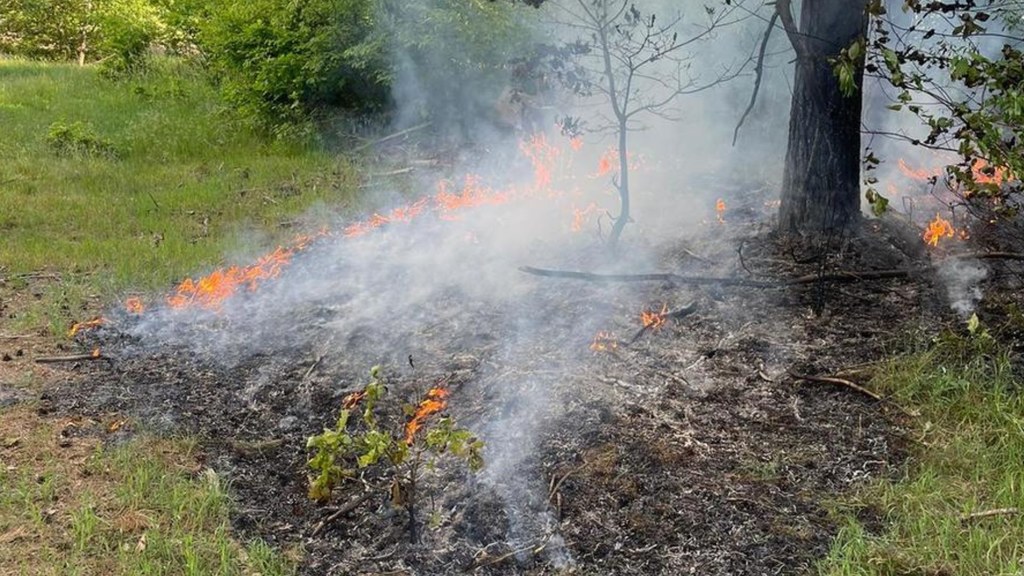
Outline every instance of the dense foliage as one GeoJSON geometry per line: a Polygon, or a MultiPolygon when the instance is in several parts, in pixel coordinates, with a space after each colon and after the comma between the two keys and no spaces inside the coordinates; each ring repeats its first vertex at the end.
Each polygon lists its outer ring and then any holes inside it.
{"type": "Polygon", "coordinates": [[[211,8],[209,19],[200,28],[199,39],[212,71],[221,82],[228,101],[245,115],[266,127],[277,127],[302,118],[310,109],[329,106],[360,109],[377,108],[385,104],[389,77],[385,46],[382,36],[377,33],[375,1],[371,0],[254,0],[243,2],[219,2],[211,8]]]}
{"type": "MultiPolygon", "coordinates": [[[[928,130],[922,138],[905,137],[913,144],[956,153],[960,159],[946,167],[944,182],[971,207],[993,212],[1014,214],[1019,211],[1024,167],[1024,35],[1020,34],[1021,6],[1006,2],[925,2],[905,0],[901,14],[888,14],[882,1],[870,5],[874,24],[872,38],[849,47],[835,67],[841,82],[849,75],[851,57],[867,50],[866,73],[885,79],[896,91],[890,110],[909,113],[917,117],[928,130]]],[[[872,188],[867,198],[880,210],[888,202],[872,188]]],[[[878,160],[869,155],[868,165],[877,164],[878,160]]]]}
{"type": "Polygon", "coordinates": [[[322,110],[379,111],[397,103],[405,110],[448,126],[493,112],[493,104],[508,77],[508,61],[526,39],[512,4],[457,0],[423,0],[412,2],[389,0],[127,0],[6,0],[10,4],[0,11],[0,54],[37,59],[77,61],[81,64],[98,62],[118,76],[145,68],[151,54],[166,53],[187,57],[204,67],[221,87],[227,103],[257,127],[273,133],[291,132],[322,110]]]}

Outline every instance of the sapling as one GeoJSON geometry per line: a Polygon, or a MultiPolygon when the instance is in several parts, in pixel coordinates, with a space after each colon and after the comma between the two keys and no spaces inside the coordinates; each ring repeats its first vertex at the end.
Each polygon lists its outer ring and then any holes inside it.
{"type": "Polygon", "coordinates": [[[315,451],[308,464],[314,472],[309,479],[309,497],[321,503],[329,502],[335,490],[348,479],[354,479],[361,470],[373,470],[379,474],[389,492],[392,506],[405,508],[408,514],[411,541],[417,541],[416,516],[417,488],[423,473],[434,469],[443,456],[463,461],[474,473],[483,467],[482,451],[484,444],[467,429],[458,427],[451,417],[431,418],[446,407],[447,390],[435,385],[417,405],[404,405],[405,422],[379,422],[376,412],[379,402],[386,397],[387,390],[378,365],[370,371],[370,381],[364,389],[345,398],[334,428],[325,428],[323,433],[308,438],[307,448],[315,451]],[[361,405],[363,418],[353,423],[351,416],[361,405]]]}

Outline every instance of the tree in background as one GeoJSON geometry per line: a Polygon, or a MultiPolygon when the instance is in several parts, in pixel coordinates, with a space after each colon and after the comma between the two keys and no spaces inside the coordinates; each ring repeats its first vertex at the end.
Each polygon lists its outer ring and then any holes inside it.
{"type": "MultiPolygon", "coordinates": [[[[644,115],[677,120],[681,114],[675,106],[678,97],[705,90],[735,77],[749,60],[726,69],[710,79],[702,79],[689,68],[693,57],[684,50],[712,37],[717,30],[738,22],[738,1],[719,8],[706,7],[700,10],[704,18],[698,33],[682,38],[677,29],[683,18],[682,13],[659,22],[655,14],[642,12],[630,0],[550,0],[550,4],[561,26],[580,34],[575,44],[583,73],[573,77],[573,88],[583,95],[595,95],[608,105],[611,115],[600,114],[590,129],[599,132],[611,132],[617,139],[618,172],[613,181],[620,199],[620,212],[614,219],[607,243],[614,249],[630,217],[630,166],[628,133],[641,127],[640,120],[644,115]]],[[[575,132],[587,124],[571,118],[566,124],[575,132]]]]}
{"type": "Polygon", "coordinates": [[[24,57],[57,60],[75,60],[81,65],[94,61],[107,61],[110,68],[127,68],[141,64],[150,46],[160,35],[164,27],[159,9],[146,0],[14,0],[0,14],[0,52],[24,57]]]}

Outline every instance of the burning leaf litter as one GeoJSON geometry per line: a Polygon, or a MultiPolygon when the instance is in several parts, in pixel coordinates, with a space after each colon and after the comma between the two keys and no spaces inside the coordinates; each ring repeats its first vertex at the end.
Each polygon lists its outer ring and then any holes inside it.
{"type": "Polygon", "coordinates": [[[83,330],[96,328],[106,323],[106,319],[103,317],[97,317],[88,321],[73,324],[69,330],[68,337],[73,337],[81,331],[83,330]]]}
{"type": "Polygon", "coordinates": [[[923,240],[928,244],[932,246],[937,246],[941,238],[953,238],[955,234],[955,230],[950,222],[937,214],[934,220],[926,228],[923,235],[923,240]]]}
{"type": "Polygon", "coordinates": [[[656,313],[650,310],[643,310],[641,313],[641,323],[644,328],[648,328],[654,330],[660,329],[666,322],[669,309],[667,304],[663,304],[661,311],[656,313]]]}
{"type": "Polygon", "coordinates": [[[618,348],[619,342],[610,332],[604,331],[600,331],[595,335],[593,340],[589,347],[594,353],[614,350],[618,348]]]}

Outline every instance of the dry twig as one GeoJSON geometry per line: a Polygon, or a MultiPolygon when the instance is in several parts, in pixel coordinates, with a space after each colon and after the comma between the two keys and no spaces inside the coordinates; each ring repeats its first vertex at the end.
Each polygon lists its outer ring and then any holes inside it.
{"type": "Polygon", "coordinates": [[[329,516],[320,521],[314,528],[309,537],[315,537],[328,525],[342,516],[354,510],[370,499],[376,492],[371,490],[363,493],[363,494],[339,508],[329,516]]]}
{"type": "Polygon", "coordinates": [[[35,359],[35,363],[44,364],[61,363],[83,361],[98,360],[110,360],[109,357],[93,353],[88,354],[82,354],[59,356],[50,356],[38,357],[35,359]]]}
{"type": "Polygon", "coordinates": [[[880,402],[884,399],[879,395],[851,381],[840,378],[805,375],[790,371],[789,374],[795,379],[811,382],[833,384],[843,386],[860,393],[880,402]]]}
{"type": "Polygon", "coordinates": [[[1007,516],[1020,514],[1021,510],[1016,507],[1007,507],[976,512],[962,515],[960,518],[961,522],[966,522],[974,520],[996,516],[1007,516]]]}

